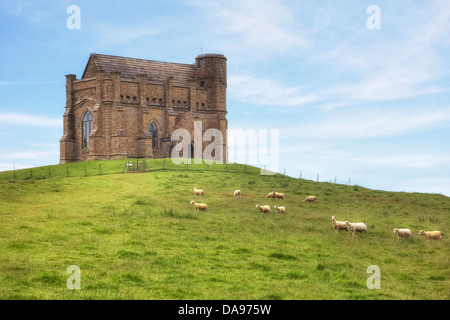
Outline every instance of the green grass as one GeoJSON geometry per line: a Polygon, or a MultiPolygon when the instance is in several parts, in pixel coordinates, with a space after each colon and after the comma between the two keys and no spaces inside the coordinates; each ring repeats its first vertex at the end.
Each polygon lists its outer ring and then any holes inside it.
{"type": "Polygon", "coordinates": [[[450,198],[435,194],[385,192],[358,187],[308,181],[278,175],[260,176],[256,168],[232,165],[227,169],[225,165],[176,166],[167,162],[163,169],[163,160],[149,160],[150,172],[99,175],[97,171],[100,163],[104,173],[122,171],[124,161],[113,160],[33,168],[33,177],[29,178],[30,170],[17,171],[15,180],[11,172],[0,172],[0,299],[409,299],[450,299],[450,272],[448,239],[433,241],[417,236],[419,229],[449,231],[450,198]],[[339,220],[362,221],[368,225],[369,234],[350,236],[342,232],[336,234],[331,225],[331,214],[339,220]],[[381,268],[381,290],[368,290],[366,268],[375,264],[381,268]],[[66,284],[69,275],[65,272],[71,264],[81,268],[81,290],[68,290],[66,284]],[[260,215],[257,204],[283,204],[287,210],[287,215],[270,214],[260,215]],[[414,238],[397,241],[393,227],[411,228],[414,238]],[[201,201],[208,204],[208,212],[196,213],[189,200],[201,201]],[[274,190],[286,193],[285,200],[263,199],[264,195],[274,190]],[[193,195],[193,187],[205,189],[205,197],[199,198],[193,195]],[[317,195],[317,203],[302,203],[307,195],[317,195]],[[234,199],[233,191],[240,188],[244,194],[241,199],[234,199]],[[84,177],[84,165],[90,174],[84,177]]]}

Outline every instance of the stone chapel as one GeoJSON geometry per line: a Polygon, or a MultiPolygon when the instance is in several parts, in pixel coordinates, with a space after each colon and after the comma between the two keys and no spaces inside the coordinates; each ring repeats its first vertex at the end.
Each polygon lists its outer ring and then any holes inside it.
{"type": "MultiPolygon", "coordinates": [[[[227,161],[226,152],[227,109],[226,104],[227,68],[225,56],[220,54],[203,54],[196,57],[193,64],[172,63],[100,54],[91,54],[80,80],[73,74],[66,75],[66,104],[63,119],[63,135],[60,141],[60,163],[93,160],[136,158],[169,158],[176,142],[171,141],[172,131],[180,128],[187,129],[193,138],[194,132],[194,123],[201,123],[202,132],[211,129],[219,129],[223,136],[223,162],[227,161]]],[[[193,141],[190,145],[190,157],[196,148],[193,141]]],[[[202,149],[209,143],[203,142],[202,149]]]]}

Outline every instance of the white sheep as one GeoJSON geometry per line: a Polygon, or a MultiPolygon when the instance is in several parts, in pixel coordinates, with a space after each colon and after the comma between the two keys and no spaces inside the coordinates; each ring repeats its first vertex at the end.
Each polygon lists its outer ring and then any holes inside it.
{"type": "Polygon", "coordinates": [[[271,192],[264,197],[265,199],[270,198],[279,198],[284,199],[284,193],[281,193],[273,191],[271,192]]]}
{"type": "Polygon", "coordinates": [[[271,211],[270,206],[266,205],[261,206],[258,204],[257,203],[256,208],[258,208],[259,209],[261,213],[270,213],[271,211]]]}
{"type": "Polygon", "coordinates": [[[240,198],[241,196],[241,190],[237,190],[235,191],[234,192],[234,197],[236,197],[240,198]]]}
{"type": "Polygon", "coordinates": [[[419,233],[419,235],[423,235],[428,239],[438,239],[442,240],[445,233],[444,233],[440,231],[427,231],[421,230],[419,233]]]}
{"type": "Polygon", "coordinates": [[[314,196],[310,196],[306,197],[303,201],[304,202],[314,202],[318,199],[314,196]]]}
{"type": "Polygon", "coordinates": [[[284,206],[279,206],[275,205],[274,208],[276,211],[277,209],[278,214],[284,213],[285,215],[286,211],[286,210],[284,206]]]}
{"type": "Polygon", "coordinates": [[[269,193],[264,197],[265,199],[270,198],[275,198],[275,191],[273,191],[269,193]]]}
{"type": "Polygon", "coordinates": [[[398,235],[398,239],[408,237],[412,237],[412,233],[410,229],[402,229],[394,228],[393,233],[398,235]]]}
{"type": "Polygon", "coordinates": [[[349,232],[349,226],[346,225],[344,221],[337,221],[335,216],[332,216],[331,218],[333,227],[336,231],[337,234],[339,230],[346,230],[348,234],[349,232]]]}
{"type": "Polygon", "coordinates": [[[204,196],[204,190],[200,189],[198,189],[194,187],[194,194],[197,195],[204,196]]]}
{"type": "Polygon", "coordinates": [[[352,231],[354,237],[355,232],[360,232],[362,236],[362,233],[363,231],[367,233],[368,233],[367,228],[368,227],[364,224],[366,223],[350,223],[349,221],[345,221],[345,225],[347,225],[348,226],[350,231],[352,231]]]}
{"type": "Polygon", "coordinates": [[[274,192],[275,198],[280,198],[284,200],[284,193],[282,193],[274,192]]]}
{"type": "Polygon", "coordinates": [[[197,211],[199,210],[206,211],[208,210],[208,206],[204,203],[196,203],[196,202],[192,200],[190,203],[190,204],[194,205],[195,210],[197,211]]]}

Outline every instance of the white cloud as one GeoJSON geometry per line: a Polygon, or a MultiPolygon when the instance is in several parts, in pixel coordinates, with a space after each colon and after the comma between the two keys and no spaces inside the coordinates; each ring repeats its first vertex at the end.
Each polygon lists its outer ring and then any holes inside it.
{"type": "Polygon", "coordinates": [[[2,156],[3,159],[7,159],[9,160],[13,159],[28,160],[35,160],[40,159],[45,157],[59,155],[59,149],[58,151],[54,150],[55,151],[49,150],[51,151],[46,151],[26,152],[15,152],[3,155],[2,156]]]}
{"type": "Polygon", "coordinates": [[[357,158],[353,158],[352,161],[364,164],[388,167],[417,168],[430,168],[438,166],[443,165],[450,162],[450,155],[436,154],[393,154],[395,155],[374,156],[357,158]]]}
{"type": "Polygon", "coordinates": [[[448,124],[450,120],[450,107],[446,108],[431,110],[415,110],[411,108],[403,110],[385,110],[381,108],[377,109],[354,109],[340,113],[323,121],[285,130],[290,136],[322,138],[357,139],[392,136],[397,135],[404,134],[448,124]]]}
{"type": "Polygon", "coordinates": [[[281,83],[269,79],[259,78],[248,75],[232,75],[228,77],[229,86],[228,91],[232,98],[238,100],[262,105],[291,107],[298,106],[313,102],[319,100],[314,94],[304,93],[305,89],[300,86],[294,87],[285,86],[281,83]]]}
{"type": "Polygon", "coordinates": [[[32,167],[33,166],[27,165],[11,163],[8,163],[0,162],[0,171],[10,171],[16,169],[14,170],[24,169],[32,167]]]}
{"type": "Polygon", "coordinates": [[[25,85],[37,85],[56,84],[61,84],[65,82],[59,81],[0,81],[0,86],[6,86],[25,85]]]}
{"type": "MultiPolygon", "coordinates": [[[[316,61],[324,63],[346,76],[352,78],[330,86],[325,91],[330,96],[361,101],[370,101],[395,100],[448,91],[448,86],[437,85],[434,81],[447,76],[450,38],[450,8],[446,2],[432,2],[422,10],[412,10],[411,6],[401,7],[395,10],[406,10],[397,14],[395,24],[391,23],[386,29],[364,34],[358,33],[355,38],[340,37],[339,42],[333,43],[333,49],[318,55],[316,61]]],[[[382,16],[388,20],[395,12],[382,11],[382,16]]]]}
{"type": "Polygon", "coordinates": [[[61,118],[55,118],[39,115],[22,114],[10,112],[0,112],[0,123],[11,125],[32,126],[39,127],[62,128],[62,122],[61,118]]]}
{"type": "Polygon", "coordinates": [[[149,41],[153,35],[157,34],[156,26],[148,24],[136,25],[123,25],[119,26],[115,25],[108,25],[110,24],[96,26],[95,48],[103,48],[100,50],[105,50],[105,48],[111,48],[134,44],[138,41],[149,41]]]}
{"type": "Polygon", "coordinates": [[[211,25],[215,32],[227,38],[232,37],[233,48],[242,52],[249,50],[266,50],[270,53],[279,53],[307,46],[309,41],[302,31],[298,21],[285,5],[279,1],[235,0],[229,1],[195,1],[190,4],[202,8],[211,21],[211,25]],[[239,43],[239,49],[235,46],[239,43]]]}

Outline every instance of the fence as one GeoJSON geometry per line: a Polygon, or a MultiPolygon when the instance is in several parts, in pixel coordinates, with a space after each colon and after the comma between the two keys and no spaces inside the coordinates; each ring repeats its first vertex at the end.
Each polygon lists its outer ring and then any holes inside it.
{"type": "MultiPolygon", "coordinates": [[[[209,172],[207,171],[252,174],[260,174],[263,168],[236,163],[210,164],[204,161],[200,164],[194,164],[190,158],[187,163],[175,164],[170,159],[131,159],[91,161],[40,167],[2,172],[0,174],[0,179],[44,179],[56,177],[84,177],[113,174],[130,174],[160,171],[190,171],[209,172]]],[[[314,177],[306,177],[300,169],[298,172],[283,170],[276,173],[283,176],[308,180],[319,182],[330,182],[330,183],[351,185],[351,179],[340,180],[335,176],[327,179],[321,178],[320,174],[314,177]]]]}

